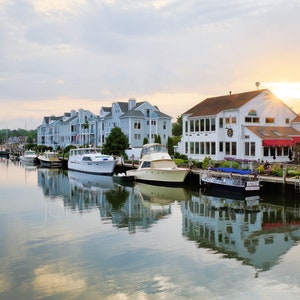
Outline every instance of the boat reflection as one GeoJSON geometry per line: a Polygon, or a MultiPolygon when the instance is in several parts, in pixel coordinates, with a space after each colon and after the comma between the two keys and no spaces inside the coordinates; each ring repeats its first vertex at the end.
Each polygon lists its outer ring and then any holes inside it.
{"type": "Polygon", "coordinates": [[[259,271],[264,271],[269,269],[280,262],[280,257],[288,251],[300,238],[300,209],[290,208],[290,209],[280,206],[272,206],[261,203],[259,197],[247,198],[239,199],[241,200],[213,196],[209,194],[203,194],[201,193],[192,195],[191,200],[186,202],[181,202],[182,213],[183,235],[197,243],[200,248],[207,248],[223,255],[229,258],[235,258],[243,261],[243,263],[253,266],[259,271]],[[277,228],[273,227],[269,231],[267,224],[274,224],[272,223],[281,224],[277,228]]]}
{"type": "Polygon", "coordinates": [[[184,189],[175,189],[176,193],[171,194],[168,187],[162,187],[153,194],[148,194],[154,188],[145,184],[139,184],[137,187],[133,186],[125,186],[115,183],[112,176],[105,176],[89,174],[73,171],[66,172],[61,169],[56,169],[40,168],[38,171],[38,183],[42,188],[45,196],[55,199],[60,196],[63,201],[64,207],[76,211],[84,212],[86,210],[96,209],[100,216],[101,222],[109,223],[118,228],[128,228],[129,232],[136,232],[137,229],[147,229],[160,219],[171,214],[170,203],[175,200],[174,196],[176,195],[176,200],[184,200],[184,189]]]}
{"type": "Polygon", "coordinates": [[[69,170],[68,173],[69,183],[75,190],[75,188],[83,190],[89,190],[94,191],[98,189],[105,190],[103,189],[111,190],[109,189],[114,189],[115,186],[113,180],[111,176],[101,175],[91,174],[75,171],[69,170]]]}
{"type": "Polygon", "coordinates": [[[168,204],[175,201],[182,201],[189,199],[189,192],[185,189],[181,187],[175,187],[155,186],[139,182],[135,182],[135,189],[140,192],[144,200],[148,199],[149,201],[153,203],[168,204]]]}

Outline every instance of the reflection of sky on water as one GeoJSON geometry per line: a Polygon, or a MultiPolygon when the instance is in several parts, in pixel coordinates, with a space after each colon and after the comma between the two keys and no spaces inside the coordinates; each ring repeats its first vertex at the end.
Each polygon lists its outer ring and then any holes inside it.
{"type": "MultiPolygon", "coordinates": [[[[192,213],[187,222],[200,225],[201,215],[189,210],[191,201],[182,202],[178,199],[166,201],[166,191],[158,190],[151,196],[151,190],[135,190],[131,187],[121,187],[113,183],[113,191],[109,188],[102,189],[98,187],[89,192],[84,188],[70,186],[68,177],[64,174],[47,176],[36,175],[39,179],[28,184],[25,180],[23,168],[10,166],[8,180],[16,179],[14,189],[6,185],[1,177],[0,246],[0,290],[4,298],[23,299],[45,298],[54,299],[170,299],[229,298],[260,299],[286,297],[297,297],[300,293],[299,254],[299,245],[292,244],[286,249],[285,233],[273,231],[252,232],[242,230],[245,224],[240,220],[234,224],[241,235],[271,235],[282,239],[283,248],[278,251],[281,255],[274,266],[255,277],[257,269],[237,259],[224,259],[220,249],[201,248],[201,241],[194,241],[184,234],[186,213],[192,213]],[[114,196],[121,197],[118,203],[114,203],[114,196]],[[161,199],[155,203],[151,203],[152,198],[161,199]],[[125,189],[127,193],[119,193],[125,189]]],[[[199,197],[193,193],[194,202],[199,201],[199,197]]],[[[215,224],[210,220],[211,231],[215,224]]],[[[198,227],[191,227],[195,231],[198,227]]],[[[298,240],[295,234],[294,241],[298,240]]]]}

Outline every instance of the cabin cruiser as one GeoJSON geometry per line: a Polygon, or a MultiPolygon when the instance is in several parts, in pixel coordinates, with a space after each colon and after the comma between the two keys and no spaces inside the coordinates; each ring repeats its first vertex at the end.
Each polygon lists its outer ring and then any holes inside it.
{"type": "Polygon", "coordinates": [[[113,173],[116,163],[116,161],[112,155],[106,155],[101,153],[100,149],[89,147],[91,148],[82,148],[70,149],[68,163],[68,169],[88,173],[95,174],[110,175],[113,173]]]}
{"type": "Polygon", "coordinates": [[[190,172],[190,168],[179,168],[175,163],[168,153],[166,146],[158,143],[152,143],[150,144],[145,144],[142,149],[140,163],[138,169],[129,170],[125,173],[129,176],[134,176],[135,180],[139,181],[162,184],[174,184],[183,183],[190,172]]]}

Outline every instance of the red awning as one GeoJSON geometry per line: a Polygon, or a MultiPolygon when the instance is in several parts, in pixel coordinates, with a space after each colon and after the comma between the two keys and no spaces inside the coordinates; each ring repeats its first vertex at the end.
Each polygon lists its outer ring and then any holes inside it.
{"type": "Polygon", "coordinates": [[[291,137],[291,139],[296,143],[300,143],[300,136],[295,137],[297,136],[291,137]]]}
{"type": "Polygon", "coordinates": [[[277,147],[290,146],[294,146],[295,144],[296,143],[292,140],[275,139],[272,139],[268,140],[263,140],[262,143],[263,146],[268,147],[266,146],[273,147],[277,147]]]}

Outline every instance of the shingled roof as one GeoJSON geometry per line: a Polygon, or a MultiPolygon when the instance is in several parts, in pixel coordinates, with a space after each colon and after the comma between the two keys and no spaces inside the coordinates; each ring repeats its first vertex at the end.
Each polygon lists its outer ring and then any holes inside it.
{"type": "Polygon", "coordinates": [[[258,90],[247,92],[235,94],[230,94],[228,95],[209,98],[206,99],[201,102],[185,112],[184,114],[190,114],[190,117],[203,116],[211,115],[215,115],[224,110],[231,109],[237,109],[251,100],[255,97],[263,92],[267,91],[269,90],[264,89],[258,90]]]}

